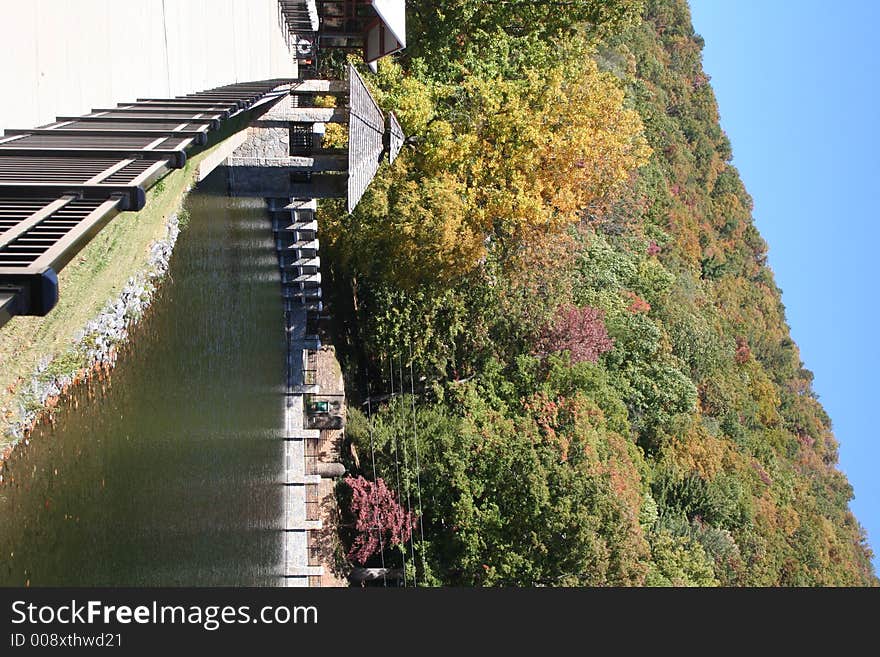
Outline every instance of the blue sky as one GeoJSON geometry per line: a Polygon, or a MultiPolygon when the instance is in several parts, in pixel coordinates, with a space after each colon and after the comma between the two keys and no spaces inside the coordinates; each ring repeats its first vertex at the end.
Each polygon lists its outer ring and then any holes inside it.
{"type": "MultiPolygon", "coordinates": [[[[734,162],[754,200],[755,223],[770,246],[769,261],[782,292],[789,323],[807,368],[815,373],[814,387],[831,418],[840,447],[841,466],[854,488],[856,497],[850,506],[867,531],[875,554],[880,550],[880,442],[875,437],[880,339],[880,301],[877,296],[880,225],[878,221],[880,124],[880,51],[875,47],[880,16],[880,1],[839,0],[831,4],[814,0],[690,0],[695,31],[705,37],[704,68],[711,78],[720,109],[721,123],[733,144],[734,162]]],[[[880,558],[874,557],[875,568],[880,569],[880,558]]]]}

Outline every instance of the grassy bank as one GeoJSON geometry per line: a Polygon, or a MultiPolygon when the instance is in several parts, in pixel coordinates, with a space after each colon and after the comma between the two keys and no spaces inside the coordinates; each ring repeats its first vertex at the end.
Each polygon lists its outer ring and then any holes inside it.
{"type": "Polygon", "coordinates": [[[151,245],[165,237],[169,218],[178,212],[188,191],[196,181],[200,163],[218,148],[220,144],[189,159],[185,169],[173,171],[149,191],[147,205],[142,211],[121,213],[90,242],[59,274],[61,295],[56,307],[47,317],[17,317],[0,330],[0,455],[4,454],[13,441],[10,428],[20,417],[20,397],[22,389],[32,377],[40,363],[49,359],[56,374],[71,373],[83,365],[69,352],[78,334],[88,322],[99,314],[108,301],[117,297],[130,278],[146,267],[151,245]]]}

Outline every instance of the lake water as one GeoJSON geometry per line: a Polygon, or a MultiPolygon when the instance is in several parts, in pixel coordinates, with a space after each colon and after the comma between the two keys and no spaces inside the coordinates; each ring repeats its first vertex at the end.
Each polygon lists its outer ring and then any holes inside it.
{"type": "Polygon", "coordinates": [[[191,222],[181,234],[171,260],[169,276],[108,380],[76,393],[76,401],[58,414],[55,426],[39,427],[9,465],[15,483],[0,486],[0,585],[277,585],[282,557],[281,484],[285,349],[279,277],[268,216],[263,199],[227,198],[222,168],[193,190],[186,202],[191,222]]]}

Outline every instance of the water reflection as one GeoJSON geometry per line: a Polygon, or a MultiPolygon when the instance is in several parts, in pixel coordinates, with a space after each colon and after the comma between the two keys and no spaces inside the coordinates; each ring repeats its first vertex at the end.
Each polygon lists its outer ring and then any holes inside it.
{"type": "Polygon", "coordinates": [[[134,334],[134,347],[123,354],[103,393],[99,383],[79,393],[76,402],[58,416],[55,428],[40,429],[10,465],[14,483],[0,487],[0,585],[275,585],[282,553],[280,527],[282,449],[284,346],[278,275],[266,213],[261,199],[227,199],[221,171],[200,184],[187,200],[191,223],[178,240],[169,275],[147,318],[134,334]]]}

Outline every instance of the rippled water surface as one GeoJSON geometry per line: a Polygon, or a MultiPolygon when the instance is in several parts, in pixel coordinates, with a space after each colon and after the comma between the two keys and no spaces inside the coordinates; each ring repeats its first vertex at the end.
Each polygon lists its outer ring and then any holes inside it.
{"type": "Polygon", "coordinates": [[[77,403],[59,413],[55,427],[40,428],[11,463],[12,484],[0,486],[0,585],[275,585],[282,555],[280,470],[283,450],[279,432],[283,419],[284,340],[278,274],[263,200],[226,198],[223,171],[218,171],[191,193],[186,202],[191,224],[180,236],[171,261],[170,276],[107,383],[77,394],[77,403]]]}

